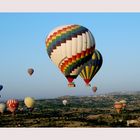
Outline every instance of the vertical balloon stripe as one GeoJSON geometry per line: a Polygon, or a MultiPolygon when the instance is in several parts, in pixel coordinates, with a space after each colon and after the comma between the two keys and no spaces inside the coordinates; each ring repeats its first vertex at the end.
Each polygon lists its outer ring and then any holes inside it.
{"type": "Polygon", "coordinates": [[[62,59],[66,57],[66,45],[67,44],[63,43],[61,45],[61,51],[62,59]]]}
{"type": "Polygon", "coordinates": [[[76,56],[77,52],[77,40],[74,36],[74,38],[72,38],[72,56],[76,56]]]}
{"type": "Polygon", "coordinates": [[[87,76],[86,69],[84,69],[85,75],[84,79],[87,79],[87,76]]]}
{"type": "Polygon", "coordinates": [[[97,66],[94,71],[92,75],[92,77],[98,72],[99,68],[98,66],[97,66]]]}
{"type": "Polygon", "coordinates": [[[92,60],[95,60],[96,58],[95,52],[92,56],[92,60]]]}
{"type": "Polygon", "coordinates": [[[77,39],[78,37],[77,42],[78,40],[77,45],[77,53],[81,53],[82,51],[82,37],[83,36],[79,35],[78,35],[77,39]]]}
{"type": "Polygon", "coordinates": [[[88,49],[91,47],[90,44],[91,46],[90,41],[89,32],[86,32],[87,44],[87,49],[88,49]]]}
{"type": "Polygon", "coordinates": [[[96,61],[95,61],[94,65],[94,69],[91,73],[91,79],[94,77],[97,72],[98,72],[99,68],[96,61]]]}
{"type": "Polygon", "coordinates": [[[58,49],[56,57],[56,65],[58,66],[60,61],[62,60],[61,49],[60,45],[59,47],[58,45],[58,49]]]}
{"type": "Polygon", "coordinates": [[[85,68],[86,72],[86,76],[88,80],[89,77],[89,67],[87,65],[85,68]]]}
{"type": "Polygon", "coordinates": [[[101,57],[101,56],[97,50],[97,56],[100,61],[101,57]]]}
{"type": "Polygon", "coordinates": [[[61,52],[59,45],[58,47],[57,45],[58,49],[55,49],[52,54],[51,56],[51,60],[55,63],[54,64],[58,66],[58,64],[59,62],[57,57],[60,55],[60,50],[61,52]]]}
{"type": "Polygon", "coordinates": [[[67,40],[66,43],[66,50],[67,58],[71,58],[72,56],[72,49],[71,48],[72,44],[71,40],[67,40]]]}
{"type": "Polygon", "coordinates": [[[91,81],[93,71],[95,70],[95,66],[93,65],[91,68],[90,73],[90,77],[89,75],[91,81]]]}
{"type": "Polygon", "coordinates": [[[93,36],[90,31],[88,31],[89,33],[90,43],[92,47],[95,43],[94,37],[93,36]]]}
{"type": "Polygon", "coordinates": [[[82,50],[85,51],[86,51],[87,45],[87,41],[86,34],[84,33],[82,33],[82,50]]]}
{"type": "Polygon", "coordinates": [[[83,68],[80,74],[80,75],[84,80],[86,77],[85,72],[83,68]]]}

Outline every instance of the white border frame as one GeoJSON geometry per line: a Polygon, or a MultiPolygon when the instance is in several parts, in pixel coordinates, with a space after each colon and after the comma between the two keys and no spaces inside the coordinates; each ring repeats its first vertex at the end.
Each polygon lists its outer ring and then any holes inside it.
{"type": "MultiPolygon", "coordinates": [[[[69,0],[71,1],[65,0],[0,0],[0,12],[140,12],[140,0],[69,0]]],[[[50,140],[59,140],[57,139],[64,140],[89,140],[87,139],[96,140],[94,139],[101,140],[105,140],[103,139],[112,140],[119,140],[117,139],[126,140],[132,140],[138,138],[139,140],[139,136],[140,128],[135,128],[137,129],[131,128],[78,128],[27,128],[0,128],[0,138],[6,140],[12,139],[16,140],[26,140],[24,139],[31,140],[37,140],[41,139],[50,140]]]]}
{"type": "Polygon", "coordinates": [[[140,12],[140,0],[0,0],[0,12],[140,12]]]}

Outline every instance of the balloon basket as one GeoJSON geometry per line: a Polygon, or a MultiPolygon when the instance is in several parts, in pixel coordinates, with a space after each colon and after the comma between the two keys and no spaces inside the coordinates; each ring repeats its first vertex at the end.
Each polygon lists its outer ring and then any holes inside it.
{"type": "Polygon", "coordinates": [[[75,84],[74,83],[70,83],[69,82],[68,87],[75,87],[75,84]]]}

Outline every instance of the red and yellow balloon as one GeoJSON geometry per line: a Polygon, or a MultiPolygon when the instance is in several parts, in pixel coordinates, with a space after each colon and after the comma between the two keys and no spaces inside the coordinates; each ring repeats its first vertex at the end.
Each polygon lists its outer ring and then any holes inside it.
{"type": "Polygon", "coordinates": [[[18,100],[14,99],[9,99],[6,103],[8,110],[13,113],[15,112],[19,105],[19,104],[18,100]]]}

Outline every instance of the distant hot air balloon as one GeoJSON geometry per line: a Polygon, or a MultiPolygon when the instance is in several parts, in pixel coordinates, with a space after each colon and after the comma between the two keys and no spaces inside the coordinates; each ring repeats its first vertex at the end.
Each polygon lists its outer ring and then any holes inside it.
{"type": "Polygon", "coordinates": [[[121,102],[115,102],[114,104],[114,108],[115,108],[117,113],[120,113],[123,106],[121,102]]]}
{"type": "Polygon", "coordinates": [[[28,73],[30,76],[34,73],[34,69],[30,68],[28,69],[28,73]]]}
{"type": "Polygon", "coordinates": [[[47,52],[50,58],[54,63],[61,71],[67,79],[69,83],[68,86],[70,87],[74,87],[75,85],[73,82],[74,78],[75,80],[79,74],[84,63],[85,63],[91,58],[93,53],[95,49],[95,41],[93,36],[90,31],[86,28],[80,25],[74,25],[76,24],[72,25],[67,25],[55,28],[47,37],[46,40],[46,44],[47,52]]]}
{"type": "Polygon", "coordinates": [[[81,77],[85,82],[87,86],[90,86],[90,84],[89,84],[93,77],[94,77],[101,67],[103,62],[103,59],[101,53],[96,49],[93,54],[91,59],[86,63],[84,65],[80,74],[81,77]]]}
{"type": "Polygon", "coordinates": [[[96,92],[97,91],[97,87],[95,86],[92,88],[93,92],[96,92]]]}
{"type": "Polygon", "coordinates": [[[123,109],[126,107],[126,101],[125,100],[121,100],[120,103],[122,103],[123,109]]]}
{"type": "Polygon", "coordinates": [[[65,107],[67,104],[67,100],[63,100],[62,102],[65,107]]]}
{"type": "Polygon", "coordinates": [[[32,111],[34,107],[35,101],[32,97],[25,97],[24,102],[27,108],[31,111],[32,111]]]}
{"type": "Polygon", "coordinates": [[[6,103],[8,110],[13,113],[15,112],[19,105],[19,104],[18,100],[14,99],[9,99],[6,103]]]}
{"type": "Polygon", "coordinates": [[[4,88],[2,87],[4,86],[0,85],[0,91],[4,88]]]}
{"type": "Polygon", "coordinates": [[[3,115],[4,109],[5,111],[6,105],[4,103],[0,103],[0,111],[3,115]]]}
{"type": "MultiPolygon", "coordinates": [[[[2,87],[4,86],[0,85],[0,91],[4,88],[2,87]]],[[[1,94],[0,97],[1,99],[1,94]]]]}

